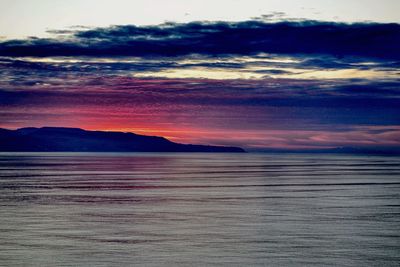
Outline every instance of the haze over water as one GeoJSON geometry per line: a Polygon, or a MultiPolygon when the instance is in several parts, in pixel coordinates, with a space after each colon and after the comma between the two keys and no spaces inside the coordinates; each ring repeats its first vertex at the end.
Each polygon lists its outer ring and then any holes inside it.
{"type": "Polygon", "coordinates": [[[400,259],[400,157],[324,155],[259,154],[255,153],[239,154],[131,153],[123,154],[99,153],[0,153],[0,266],[262,266],[398,266],[400,259]]]}

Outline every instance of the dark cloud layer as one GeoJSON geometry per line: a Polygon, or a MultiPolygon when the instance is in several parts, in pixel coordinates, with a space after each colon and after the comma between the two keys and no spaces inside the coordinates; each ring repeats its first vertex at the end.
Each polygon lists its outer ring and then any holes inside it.
{"type": "MultiPolygon", "coordinates": [[[[286,113],[286,119],[292,121],[292,125],[297,125],[293,121],[308,121],[301,127],[309,128],[316,124],[324,125],[329,123],[333,129],[341,124],[396,125],[400,124],[400,118],[398,110],[400,103],[399,81],[341,80],[305,80],[283,79],[241,80],[181,79],[149,78],[138,78],[114,75],[115,76],[87,75],[80,76],[78,72],[71,75],[63,73],[50,75],[45,71],[46,76],[42,75],[41,71],[31,75],[20,74],[18,79],[11,81],[0,81],[0,104],[4,105],[24,107],[28,105],[41,106],[97,106],[130,107],[146,106],[152,108],[158,105],[166,107],[177,107],[189,114],[194,107],[206,110],[224,108],[230,109],[230,113],[240,118],[244,110],[258,109],[255,111],[247,111],[249,116],[260,118],[269,117],[267,110],[273,109],[275,113],[284,113],[290,109],[295,113],[286,113]]],[[[237,120],[242,125],[247,125],[248,118],[237,120]]]]}
{"type": "Polygon", "coordinates": [[[191,54],[214,55],[232,54],[249,55],[261,52],[283,54],[324,54],[339,57],[348,56],[367,57],[395,60],[400,60],[400,24],[361,23],[349,24],[329,22],[310,21],[292,22],[277,22],[273,23],[254,20],[241,22],[195,22],[183,24],[171,23],[154,26],[135,26],[131,25],[100,28],[70,32],[54,32],[60,34],[59,38],[49,39],[33,38],[25,40],[13,40],[0,43],[0,56],[153,56],[175,56],[191,54]]]}

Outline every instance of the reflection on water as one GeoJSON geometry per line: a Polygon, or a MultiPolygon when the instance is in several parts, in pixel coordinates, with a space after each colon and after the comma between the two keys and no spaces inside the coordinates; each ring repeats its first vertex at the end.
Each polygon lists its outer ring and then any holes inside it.
{"type": "Polygon", "coordinates": [[[259,265],[280,266],[398,266],[400,262],[400,157],[339,156],[323,155],[216,154],[144,153],[140,154],[62,153],[1,153],[0,158],[0,266],[178,266],[255,266],[259,265]]]}

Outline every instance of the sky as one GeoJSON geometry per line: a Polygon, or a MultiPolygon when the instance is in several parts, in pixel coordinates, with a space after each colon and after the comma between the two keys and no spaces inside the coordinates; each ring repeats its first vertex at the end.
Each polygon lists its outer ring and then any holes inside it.
{"type": "Polygon", "coordinates": [[[0,127],[10,129],[49,126],[76,127],[92,130],[123,131],[149,135],[164,136],[175,142],[220,145],[236,145],[251,150],[287,149],[291,150],[326,149],[341,147],[352,147],[372,149],[400,149],[400,52],[400,26],[400,1],[345,0],[261,1],[134,1],[116,0],[110,1],[0,0],[0,127]]]}
{"type": "Polygon", "coordinates": [[[23,38],[31,36],[47,36],[45,31],[65,29],[74,26],[106,27],[112,25],[124,25],[128,24],[143,25],[151,25],[163,23],[167,21],[181,22],[202,21],[206,20],[215,21],[241,21],[278,12],[284,13],[285,18],[303,18],[315,20],[351,22],[369,21],[382,22],[400,22],[400,1],[396,0],[217,0],[133,0],[4,0],[0,0],[0,33],[3,38],[23,38]]]}

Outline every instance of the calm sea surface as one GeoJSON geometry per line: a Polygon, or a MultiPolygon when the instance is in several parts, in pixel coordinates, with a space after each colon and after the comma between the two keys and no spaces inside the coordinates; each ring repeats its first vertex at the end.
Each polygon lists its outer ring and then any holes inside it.
{"type": "Polygon", "coordinates": [[[0,266],[256,266],[400,266],[400,157],[324,155],[241,154],[130,153],[124,154],[90,153],[0,153],[0,266]]]}

